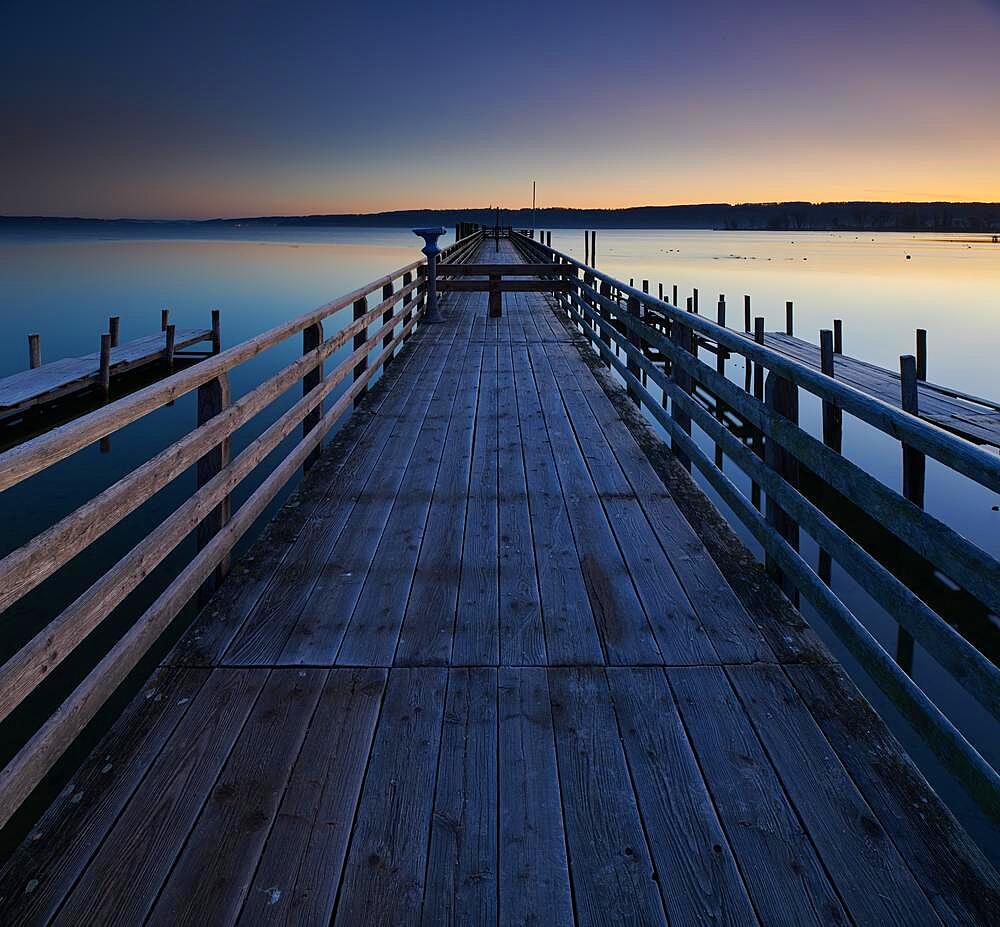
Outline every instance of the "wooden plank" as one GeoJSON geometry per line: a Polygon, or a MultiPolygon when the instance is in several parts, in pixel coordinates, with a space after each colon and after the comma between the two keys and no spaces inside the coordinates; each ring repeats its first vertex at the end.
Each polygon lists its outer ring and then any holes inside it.
{"type": "MultiPolygon", "coordinates": [[[[645,611],[633,585],[631,576],[573,432],[555,380],[546,361],[543,348],[531,347],[529,355],[559,479],[580,558],[582,572],[604,650],[610,663],[631,664],[662,663],[663,659],[645,611]]],[[[613,465],[613,458],[609,456],[598,465],[613,465]]]]}
{"type": "Polygon", "coordinates": [[[556,927],[568,927],[574,923],[573,907],[548,685],[544,668],[502,667],[499,671],[499,806],[500,828],[499,865],[499,921],[505,925],[531,925],[543,923],[556,927]]]}
{"type": "Polygon", "coordinates": [[[533,264],[513,260],[502,263],[460,263],[438,264],[438,277],[451,277],[466,276],[487,277],[491,275],[528,277],[539,276],[572,276],[575,272],[573,268],[556,266],[549,264],[533,264]]]}
{"type": "Polygon", "coordinates": [[[499,389],[498,384],[498,346],[487,342],[484,349],[481,379],[478,387],[479,405],[476,418],[464,537],[461,553],[461,574],[451,664],[497,665],[500,652],[498,462],[499,389]]]}
{"type": "Polygon", "coordinates": [[[444,361],[444,371],[419,435],[417,445],[395,498],[380,543],[370,563],[365,581],[336,656],[337,665],[392,665],[414,575],[439,467],[443,458],[444,448],[453,406],[460,400],[459,386],[462,378],[462,362],[470,343],[461,341],[460,333],[468,330],[460,325],[457,345],[444,361]]]}
{"type": "Polygon", "coordinates": [[[347,419],[317,464],[286,505],[265,528],[246,556],[235,565],[236,576],[224,585],[180,640],[165,662],[178,665],[212,665],[219,660],[289,557],[297,556],[297,546],[304,527],[309,524],[321,501],[349,480],[353,473],[374,466],[391,432],[383,424],[396,415],[407,399],[407,389],[428,361],[431,351],[413,350],[423,340],[421,331],[397,359],[385,376],[367,393],[362,410],[347,419]]]}
{"type": "Polygon", "coordinates": [[[450,669],[438,770],[421,923],[430,927],[445,924],[488,924],[497,922],[498,888],[498,763],[497,672],[494,668],[450,669]]]}
{"type": "Polygon", "coordinates": [[[446,686],[446,670],[439,668],[399,668],[391,672],[358,811],[334,923],[354,927],[366,925],[409,924],[417,922],[424,892],[425,872],[446,686]]]}
{"type": "Polygon", "coordinates": [[[174,925],[204,925],[206,911],[218,923],[232,923],[242,906],[272,822],[326,679],[326,671],[285,669],[272,671],[151,913],[150,921],[174,925]]]}
{"type": "Polygon", "coordinates": [[[516,396],[521,432],[531,523],[544,625],[547,658],[550,663],[596,665],[605,661],[569,518],[558,476],[526,347],[513,344],[512,354],[516,396]]]}
{"type": "Polygon", "coordinates": [[[672,567],[666,551],[677,546],[673,536],[657,535],[644,512],[644,498],[639,496],[627,480],[574,375],[573,360],[560,354],[558,362],[553,355],[549,357],[556,385],[566,406],[569,427],[576,433],[578,447],[588,468],[640,599],[654,631],[663,660],[669,664],[707,664],[716,662],[718,657],[702,623],[672,567]]]}
{"type": "Polygon", "coordinates": [[[55,918],[54,923],[71,927],[84,923],[131,925],[144,922],[266,680],[266,670],[214,670],[194,700],[184,720],[167,743],[55,918]]]}
{"type": "Polygon", "coordinates": [[[1000,877],[910,759],[871,705],[863,698],[839,666],[789,666],[786,671],[809,710],[873,812],[901,852],[943,923],[950,925],[1000,923],[1000,877]]]}
{"type": "Polygon", "coordinates": [[[484,347],[482,342],[471,342],[466,354],[456,401],[453,407],[443,448],[443,457],[438,472],[395,654],[395,665],[440,665],[450,662],[458,602],[475,428],[480,390],[480,375],[484,347]]]}
{"type": "Polygon", "coordinates": [[[720,824],[662,670],[651,668],[608,668],[607,674],[624,746],[669,922],[672,926],[713,924],[754,925],[758,922],[735,861],[732,850],[720,824]]]}
{"type": "Polygon", "coordinates": [[[772,766],[722,669],[714,668],[679,668],[666,670],[683,720],[715,807],[759,916],[763,924],[833,924],[848,922],[840,902],[772,766]]]}
{"type": "Polygon", "coordinates": [[[148,768],[188,710],[192,700],[209,675],[207,670],[157,670],[110,728],[28,834],[24,843],[12,854],[0,872],[0,921],[11,926],[47,923],[71,889],[138,786],[148,768]]]}
{"type": "Polygon", "coordinates": [[[907,925],[937,922],[937,918],[899,852],[858,791],[802,701],[779,668],[762,666],[731,667],[728,674],[773,762],[786,791],[802,819],[851,916],[858,922],[907,925]]]}
{"type": "Polygon", "coordinates": [[[582,924],[605,923],[666,924],[666,918],[642,823],[637,808],[603,669],[595,667],[548,669],[568,849],[572,861],[573,889],[577,922],[582,924]]]}
{"type": "MultiPolygon", "coordinates": [[[[505,343],[499,349],[498,389],[500,396],[498,403],[499,590],[500,656],[501,665],[539,665],[545,662],[545,641],[527,488],[521,424],[515,390],[515,383],[510,343],[505,343]]],[[[510,310],[503,318],[510,318],[510,310]]]]}

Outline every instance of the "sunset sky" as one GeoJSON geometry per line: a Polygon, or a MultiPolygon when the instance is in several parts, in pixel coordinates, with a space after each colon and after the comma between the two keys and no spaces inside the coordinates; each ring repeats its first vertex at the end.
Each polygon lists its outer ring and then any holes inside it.
{"type": "Polygon", "coordinates": [[[1000,200],[1000,0],[847,0],[816,2],[720,0],[595,3],[588,0],[474,3],[227,0],[149,4],[108,0],[94,5],[40,1],[2,5],[0,37],[0,125],[0,214],[191,217],[379,211],[397,208],[530,205],[531,181],[537,179],[540,205],[595,207],[789,199],[1000,200]]]}

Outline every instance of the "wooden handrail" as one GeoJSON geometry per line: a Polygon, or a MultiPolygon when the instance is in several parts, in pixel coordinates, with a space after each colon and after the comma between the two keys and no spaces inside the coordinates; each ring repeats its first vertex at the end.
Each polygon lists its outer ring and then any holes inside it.
{"type": "Polygon", "coordinates": [[[228,498],[231,492],[301,423],[307,429],[298,443],[231,518],[218,524],[195,556],[153,604],[0,773],[0,825],[4,824],[187,601],[228,557],[229,551],[295,471],[309,460],[327,431],[344,415],[423,317],[423,278],[411,276],[424,262],[416,262],[157,384],[63,427],[52,440],[38,439],[0,456],[0,465],[11,486],[92,441],[91,434],[108,434],[180,395],[226,377],[229,370],[280,340],[308,329],[318,331],[323,319],[349,305],[365,305],[365,296],[380,290],[384,298],[294,361],[91,500],[0,562],[0,611],[14,603],[235,432],[299,380],[306,384],[304,395],[273,422],[232,461],[224,459],[194,493],[0,668],[0,721],[7,717],[138,585],[186,537],[228,498]],[[325,376],[316,377],[324,360],[353,339],[354,351],[325,376]],[[317,418],[325,398],[353,372],[354,380],[329,411],[317,418]],[[397,290],[394,281],[401,276],[405,282],[397,290]],[[369,326],[380,321],[377,331],[369,333],[369,326]]]}
{"type": "Polygon", "coordinates": [[[779,445],[865,510],[994,610],[1000,605],[1000,562],[835,452],[756,396],[740,389],[683,342],[643,323],[637,308],[642,304],[669,318],[674,335],[695,331],[771,370],[769,381],[794,383],[849,411],[868,410],[859,417],[908,444],[916,433],[948,463],[952,457],[964,462],[964,472],[991,489],[995,461],[967,442],[786,358],[724,327],[670,305],[520,235],[513,242],[528,260],[541,260],[575,268],[570,295],[559,297],[560,305],[605,360],[623,378],[633,400],[644,405],[669,434],[679,459],[692,462],[762,545],[768,557],[797,590],[801,590],[856,659],[898,706],[991,819],[1000,819],[1000,776],[810,567],[772,518],[764,516],[690,436],[691,420],[765,492],[770,503],[813,536],[821,548],[844,564],[855,580],[995,717],[1000,717],[1000,670],[786,479],[782,471],[762,459],[689,393],[688,381],[697,383],[766,438],[768,448],[779,445]],[[646,377],[671,399],[671,412],[646,389],[646,377]],[[646,355],[654,347],[672,365],[670,375],[646,355]],[[625,307],[612,294],[626,297],[625,307]],[[623,350],[624,360],[610,346],[623,350]]]}

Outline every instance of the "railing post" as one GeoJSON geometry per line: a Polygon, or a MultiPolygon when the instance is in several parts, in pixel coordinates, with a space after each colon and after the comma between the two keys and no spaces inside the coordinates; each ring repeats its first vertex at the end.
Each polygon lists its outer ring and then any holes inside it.
{"type": "Polygon", "coordinates": [[[174,372],[176,337],[176,325],[172,323],[167,325],[165,341],[165,354],[166,366],[168,374],[174,372]]]}
{"type": "MultiPolygon", "coordinates": [[[[363,297],[353,303],[353,319],[358,320],[368,312],[368,302],[367,297],[363,297]]],[[[353,350],[356,351],[364,346],[368,339],[368,326],[366,324],[353,338],[353,350]]],[[[353,372],[353,381],[358,381],[364,374],[368,367],[368,355],[365,355],[355,366],[353,372]]],[[[368,389],[366,384],[358,393],[354,400],[354,406],[358,407],[368,389]]]]}
{"type": "Polygon", "coordinates": [[[28,335],[29,357],[29,369],[35,369],[41,366],[40,334],[34,333],[28,335]]]}
{"type": "MultiPolygon", "coordinates": [[[[611,324],[611,320],[609,312],[605,306],[601,305],[598,311],[601,318],[605,324],[600,327],[599,337],[610,350],[612,338],[607,329],[611,324]]],[[[612,296],[612,288],[610,283],[602,281],[599,287],[600,295],[610,300],[612,296]]],[[[605,360],[605,364],[610,368],[611,364],[610,360],[605,360]]]]}
{"type": "MultiPolygon", "coordinates": [[[[769,409],[797,425],[799,417],[798,388],[792,383],[772,372],[768,374],[765,384],[765,403],[769,409]]],[[[796,458],[771,437],[766,437],[765,442],[765,463],[778,474],[780,478],[793,487],[798,487],[799,464],[796,458]]],[[[766,520],[789,544],[795,551],[799,550],[799,526],[779,505],[769,493],[766,502],[766,520]]],[[[767,572],[781,585],[790,601],[798,605],[798,592],[783,574],[773,559],[766,557],[767,572]]]]}
{"type": "MultiPolygon", "coordinates": [[[[902,448],[902,487],[904,497],[922,510],[924,506],[925,486],[925,454],[903,443],[902,448]]],[[[901,396],[901,405],[904,411],[916,416],[919,411],[917,360],[911,355],[900,356],[901,396]]],[[[901,625],[897,631],[896,661],[907,674],[912,674],[914,642],[912,637],[901,625]]]]}
{"type": "MultiPolygon", "coordinates": [[[[323,341],[323,326],[321,320],[303,330],[303,356],[315,350],[323,341]]],[[[302,379],[302,390],[304,396],[319,385],[323,378],[323,365],[322,360],[315,368],[308,371],[302,379]]],[[[303,420],[302,429],[303,439],[319,423],[323,414],[322,401],[316,408],[308,413],[303,420]]],[[[308,455],[303,465],[303,471],[307,472],[321,455],[321,448],[317,447],[308,455]]]]}
{"type": "Polygon", "coordinates": [[[499,318],[502,314],[502,293],[500,287],[500,283],[501,277],[497,274],[489,274],[489,283],[488,314],[489,318],[499,318]]]}
{"type": "Polygon", "coordinates": [[[416,271],[417,277],[416,300],[416,312],[421,321],[422,325],[423,319],[422,313],[425,307],[427,287],[426,282],[426,265],[420,265],[416,271]]]}
{"type": "MultiPolygon", "coordinates": [[[[636,320],[640,319],[640,303],[638,298],[630,296],[627,301],[627,310],[630,316],[636,320]]],[[[627,370],[633,374],[641,383],[641,368],[637,361],[633,360],[630,354],[626,358],[627,370]]],[[[627,329],[626,337],[632,345],[642,351],[643,347],[642,339],[635,335],[631,329],[627,329]]],[[[641,405],[639,395],[631,383],[627,383],[627,393],[629,397],[637,406],[641,405]]]]}
{"type": "MultiPolygon", "coordinates": [[[[404,290],[414,281],[411,272],[405,272],[402,277],[402,287],[404,290]]],[[[403,298],[403,303],[415,302],[419,296],[415,290],[407,293],[403,298]]],[[[413,312],[412,307],[403,314],[403,323],[404,327],[410,323],[413,312]]],[[[409,334],[404,336],[404,342],[409,339],[409,334]]]]}
{"type": "MultiPolygon", "coordinates": [[[[199,428],[229,407],[231,400],[228,373],[223,373],[218,377],[199,386],[197,392],[197,423],[199,428]]],[[[226,437],[199,459],[196,465],[196,480],[198,490],[203,487],[230,463],[230,438],[226,437]]],[[[196,531],[198,551],[202,550],[211,540],[230,521],[230,496],[226,495],[214,509],[199,524],[196,531]]],[[[199,598],[202,603],[222,580],[229,570],[230,558],[228,553],[199,591],[199,598]]]]}
{"type": "Polygon", "coordinates": [[[109,331],[112,348],[119,346],[120,326],[120,316],[111,316],[109,319],[109,331]]]}
{"type": "Polygon", "coordinates": [[[111,337],[109,333],[101,334],[100,347],[100,382],[102,397],[106,401],[109,399],[110,391],[110,367],[111,337]]]}
{"type": "Polygon", "coordinates": [[[438,238],[446,231],[441,227],[424,228],[414,229],[414,233],[425,239],[425,246],[421,249],[427,258],[426,273],[426,290],[427,308],[422,320],[427,323],[436,323],[442,321],[437,302],[437,290],[436,271],[437,257],[440,252],[437,244],[438,238]]]}
{"type": "Polygon", "coordinates": [[[916,379],[922,381],[926,381],[927,375],[927,332],[923,329],[916,329],[916,379]]]}
{"type": "Polygon", "coordinates": [[[590,264],[592,267],[596,267],[596,230],[592,230],[591,233],[590,264]]]}
{"type": "Polygon", "coordinates": [[[211,310],[211,354],[216,355],[221,352],[221,311],[217,308],[211,310]]]}
{"type": "Polygon", "coordinates": [[[786,301],[785,308],[785,334],[789,336],[793,336],[794,332],[793,301],[786,301]]]}
{"type": "Polygon", "coordinates": [[[841,319],[834,319],[833,324],[833,349],[835,354],[843,354],[843,325],[841,319]]]}
{"type": "Polygon", "coordinates": [[[751,303],[751,297],[747,293],[744,297],[744,331],[751,334],[752,328],[751,303]]]}
{"type": "Polygon", "coordinates": [[[161,311],[161,331],[166,331],[169,323],[169,316],[170,312],[169,308],[162,308],[161,311]]]}
{"type": "MultiPolygon", "coordinates": [[[[822,427],[824,444],[840,454],[842,446],[842,411],[835,403],[822,399],[822,427]]],[[[833,341],[833,330],[824,329],[820,331],[821,370],[823,374],[832,378],[835,376],[833,341]]],[[[819,551],[818,564],[818,573],[822,581],[828,586],[832,585],[832,559],[830,554],[821,547],[819,551]]]]}
{"type": "MultiPolygon", "coordinates": [[[[691,353],[691,329],[680,321],[674,320],[671,325],[670,339],[676,345],[678,352],[684,352],[691,353]]],[[[690,374],[686,371],[676,361],[671,364],[671,381],[677,388],[690,395],[692,388],[692,382],[690,374]]],[[[691,420],[689,414],[681,408],[675,400],[671,399],[671,406],[670,413],[672,418],[685,433],[690,436],[691,432],[691,420]]],[[[671,440],[673,451],[679,462],[690,472],[691,466],[691,461],[676,442],[671,440]]]]}
{"type": "MultiPolygon", "coordinates": [[[[394,284],[391,281],[387,284],[383,285],[382,292],[382,301],[389,299],[395,292],[394,284]]],[[[382,316],[383,327],[390,322],[393,316],[395,309],[395,302],[392,302],[382,316]]],[[[384,350],[389,347],[393,340],[393,329],[390,329],[383,338],[382,346],[384,350]]],[[[383,364],[386,370],[394,357],[388,356],[383,364]]]]}

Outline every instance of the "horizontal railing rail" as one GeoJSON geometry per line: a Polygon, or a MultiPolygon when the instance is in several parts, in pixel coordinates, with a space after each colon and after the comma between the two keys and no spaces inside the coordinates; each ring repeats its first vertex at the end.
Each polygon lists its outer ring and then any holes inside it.
{"type": "MultiPolygon", "coordinates": [[[[11,607],[192,466],[197,466],[197,489],[0,667],[0,723],[10,715],[192,532],[198,531],[198,552],[0,772],[0,826],[6,823],[183,608],[198,593],[222,578],[231,550],[300,467],[310,466],[325,435],[353,408],[375,375],[390,362],[424,315],[427,291],[426,262],[417,260],[354,291],[119,400],[0,454],[0,491],[16,485],[188,393],[198,390],[198,422],[195,428],[0,561],[0,614],[11,607]],[[301,333],[304,353],[233,403],[229,399],[228,373],[263,351],[301,333]],[[232,436],[299,381],[304,394],[230,461],[229,444],[232,436]],[[229,500],[233,491],[300,425],[302,437],[230,517],[229,500]],[[323,321],[350,307],[354,316],[330,337],[323,338],[323,321]],[[323,362],[350,343],[353,352],[324,375],[323,362]],[[352,381],[327,410],[323,402],[347,379],[352,381]]],[[[483,231],[477,230],[442,250],[438,260],[446,263],[468,259],[482,243],[483,231]]]]}
{"type": "Polygon", "coordinates": [[[860,586],[995,718],[1000,718],[1000,670],[801,491],[795,476],[800,463],[894,534],[897,538],[996,613],[1000,613],[1000,561],[800,427],[797,422],[797,386],[817,396],[829,407],[850,413],[910,448],[915,448],[991,490],[1000,490],[1000,460],[977,446],[712,321],[679,308],[518,233],[513,241],[526,260],[572,268],[571,293],[557,296],[562,310],[624,381],[631,400],[645,407],[666,432],[681,463],[695,466],[764,549],[770,571],[794,597],[801,592],[882,690],[887,693],[993,820],[1000,820],[1000,778],[995,770],[892,657],[798,552],[798,526],[810,533],[825,554],[837,560],[860,586]],[[723,352],[743,355],[756,371],[753,395],[727,378],[724,371],[697,358],[698,337],[723,352]],[[711,459],[690,436],[692,421],[767,496],[764,513],[724,472],[720,458],[711,459]],[[754,437],[749,446],[720,420],[719,409],[737,415],[754,437]],[[692,395],[696,385],[714,398],[717,408],[712,412],[692,395]],[[649,382],[663,391],[663,402],[648,391],[649,382]],[[645,322],[646,310],[658,327],[645,322]]]}

